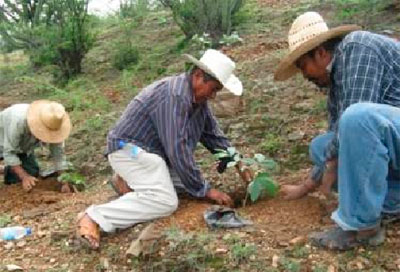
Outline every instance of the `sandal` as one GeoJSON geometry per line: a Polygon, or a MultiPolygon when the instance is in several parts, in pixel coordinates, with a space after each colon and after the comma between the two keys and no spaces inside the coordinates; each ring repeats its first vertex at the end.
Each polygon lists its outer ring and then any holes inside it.
{"type": "Polygon", "coordinates": [[[99,248],[100,236],[100,229],[98,225],[98,224],[91,220],[85,212],[82,212],[78,214],[76,221],[76,237],[81,244],[88,248],[94,250],[98,250],[99,248]],[[89,218],[87,220],[85,216],[89,218]]]}
{"type": "Polygon", "coordinates": [[[126,181],[121,178],[118,174],[114,174],[110,180],[108,182],[114,191],[120,196],[133,191],[127,184],[126,181]]]}
{"type": "Polygon", "coordinates": [[[359,246],[377,246],[383,243],[385,238],[385,232],[384,228],[378,228],[374,234],[361,236],[359,232],[355,231],[344,231],[338,226],[323,232],[317,232],[309,234],[309,239],[312,245],[325,248],[332,250],[347,250],[352,249],[359,246]]]}
{"type": "Polygon", "coordinates": [[[396,222],[400,221],[400,213],[382,213],[381,218],[382,225],[384,225],[384,226],[392,223],[396,223],[396,222]]]}

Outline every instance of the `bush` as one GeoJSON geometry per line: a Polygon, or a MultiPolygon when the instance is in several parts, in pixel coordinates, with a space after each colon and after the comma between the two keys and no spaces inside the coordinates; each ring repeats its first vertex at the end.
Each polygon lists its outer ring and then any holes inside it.
{"type": "Polygon", "coordinates": [[[206,33],[210,35],[213,45],[217,46],[219,41],[223,35],[230,35],[232,32],[235,24],[233,19],[235,15],[243,5],[244,0],[195,0],[158,0],[164,5],[172,10],[174,19],[175,21],[184,33],[187,39],[191,39],[195,35],[202,35],[206,33]]]}
{"type": "Polygon", "coordinates": [[[129,18],[134,19],[137,23],[141,23],[148,13],[149,9],[149,0],[124,0],[120,2],[120,6],[119,13],[122,18],[129,18]]]}
{"type": "Polygon", "coordinates": [[[114,67],[120,70],[122,70],[134,64],[137,64],[139,59],[139,52],[137,48],[138,47],[133,46],[129,41],[121,41],[116,44],[112,62],[114,67]]]}

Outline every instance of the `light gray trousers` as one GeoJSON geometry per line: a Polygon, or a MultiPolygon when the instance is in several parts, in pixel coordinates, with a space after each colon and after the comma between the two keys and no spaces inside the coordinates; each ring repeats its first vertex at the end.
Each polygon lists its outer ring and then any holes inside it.
{"type": "Polygon", "coordinates": [[[90,206],[85,212],[106,232],[113,232],[116,228],[124,229],[139,223],[170,215],[177,209],[178,204],[178,200],[174,185],[179,189],[184,188],[175,171],[169,169],[164,160],[158,155],[142,150],[136,157],[132,157],[131,149],[133,145],[127,144],[124,148],[111,153],[108,157],[111,166],[116,173],[121,176],[134,191],[126,194],[113,201],[103,204],[90,206]]]}

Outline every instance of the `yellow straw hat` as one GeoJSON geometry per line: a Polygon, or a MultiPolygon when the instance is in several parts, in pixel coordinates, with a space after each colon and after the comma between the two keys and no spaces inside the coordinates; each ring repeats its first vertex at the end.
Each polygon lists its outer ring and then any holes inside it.
{"type": "Polygon", "coordinates": [[[360,30],[361,27],[354,25],[345,25],[330,29],[328,27],[321,15],[316,12],[307,12],[296,18],[291,27],[288,35],[289,53],[279,64],[274,76],[274,80],[281,81],[288,79],[300,70],[294,65],[298,58],[328,40],[337,37],[344,36],[353,31],[360,30]]]}
{"type": "Polygon", "coordinates": [[[71,129],[71,124],[69,116],[64,107],[59,103],[47,100],[38,100],[31,103],[28,109],[27,118],[28,127],[33,135],[41,141],[45,143],[61,143],[69,136],[71,129]]]}

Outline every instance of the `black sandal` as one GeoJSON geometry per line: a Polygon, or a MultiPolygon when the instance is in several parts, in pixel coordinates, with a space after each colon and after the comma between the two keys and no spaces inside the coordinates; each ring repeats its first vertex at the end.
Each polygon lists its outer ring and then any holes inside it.
{"type": "Polygon", "coordinates": [[[319,247],[326,248],[332,250],[347,250],[352,249],[359,246],[377,246],[383,243],[385,239],[385,232],[384,228],[379,228],[376,233],[370,236],[361,237],[357,231],[344,231],[338,226],[323,232],[317,232],[309,234],[309,239],[312,245],[319,247]]]}

